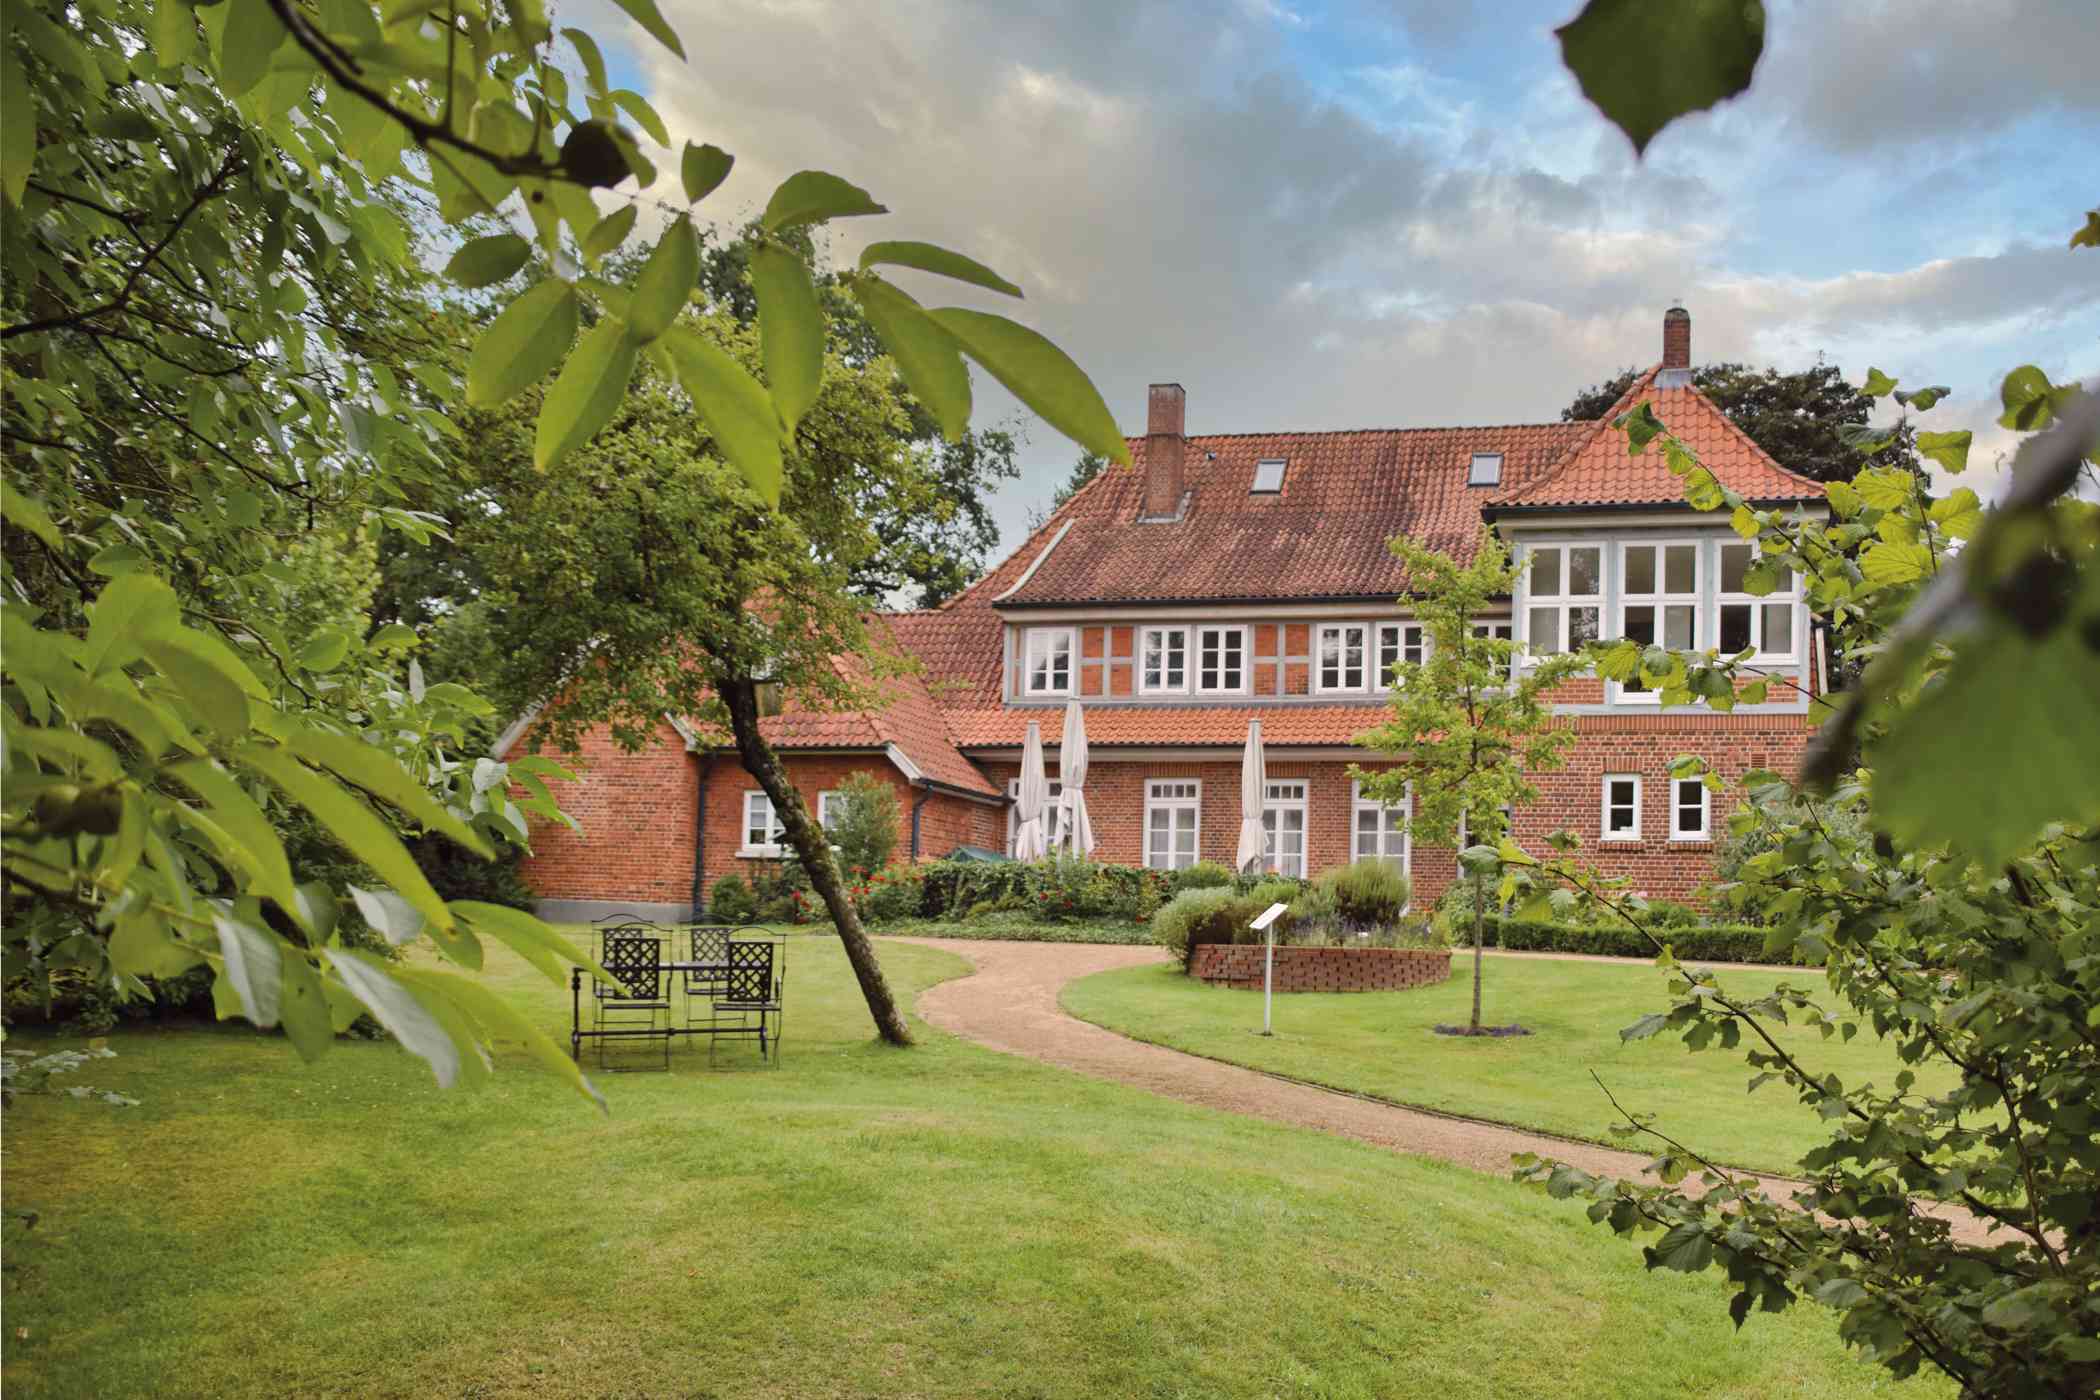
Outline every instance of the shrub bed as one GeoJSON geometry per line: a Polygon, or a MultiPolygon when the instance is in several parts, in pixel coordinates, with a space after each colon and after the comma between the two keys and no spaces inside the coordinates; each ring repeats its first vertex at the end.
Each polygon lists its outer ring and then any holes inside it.
{"type": "Polygon", "coordinates": [[[1056,943],[1142,945],[1154,942],[1149,925],[1135,922],[1091,921],[1048,923],[1033,919],[1025,913],[991,914],[968,920],[933,920],[915,919],[887,922],[872,929],[876,934],[932,937],[952,939],[1032,941],[1056,943]]]}
{"type": "MultiPolygon", "coordinates": [[[[1577,925],[1540,920],[1523,920],[1490,916],[1485,921],[1484,946],[1516,951],[1548,951],[1610,956],[1652,958],[1656,950],[1648,940],[1624,924],[1577,925]]],[[[1657,930],[1682,960],[1808,965],[1807,959],[1797,953],[1787,957],[1768,956],[1764,950],[1768,930],[1760,926],[1735,924],[1689,924],[1657,930]]],[[[1453,945],[1462,949],[1471,945],[1470,926],[1453,926],[1453,945]]]]}

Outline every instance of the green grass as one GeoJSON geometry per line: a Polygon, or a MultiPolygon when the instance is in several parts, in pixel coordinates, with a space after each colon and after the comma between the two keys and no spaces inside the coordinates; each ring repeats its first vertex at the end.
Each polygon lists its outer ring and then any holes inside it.
{"type": "MultiPolygon", "coordinates": [[[[1590,1075],[1594,1072],[1631,1111],[1657,1114],[1658,1127],[1717,1160],[1762,1170],[1787,1172],[1828,1128],[1777,1080],[1746,1096],[1752,1073],[1740,1050],[1691,1053],[1671,1034],[1623,1043],[1617,1031],[1669,1003],[1663,974],[1646,966],[1490,956],[1485,966],[1483,1020],[1489,1024],[1521,1023],[1534,1034],[1504,1039],[1434,1035],[1436,1024],[1467,1024],[1471,997],[1470,959],[1460,953],[1447,984],[1399,992],[1276,995],[1273,1037],[1261,1038],[1262,994],[1205,985],[1164,964],[1096,974],[1067,986],[1062,1001],[1071,1014],[1137,1038],[1378,1098],[1623,1146],[1608,1130],[1617,1117],[1590,1075]]],[[[1806,1026],[1776,1028],[1779,1039],[1818,1072],[1890,1087],[1902,1066],[1891,1048],[1864,1030],[1848,1044],[1806,1026]]],[[[1783,980],[1820,986],[1816,971],[1730,969],[1721,971],[1722,986],[1736,996],[1759,997],[1783,980]]],[[[1940,1091],[1953,1083],[1952,1071],[1920,1067],[1920,1091],[1940,1091]]]]}
{"type": "MultiPolygon", "coordinates": [[[[1634,1250],[1584,1222],[1579,1210],[1495,1178],[1163,1100],[979,1049],[927,1030],[910,1052],[877,1047],[836,944],[817,936],[791,943],[785,1066],[707,1073],[704,1050],[680,1051],[674,1073],[607,1077],[607,1119],[513,1051],[482,1089],[443,1093],[396,1047],[347,1042],[306,1070],[283,1042],[234,1027],[123,1030],[83,1080],[137,1095],[141,1108],[34,1098],[7,1113],[5,1204],[42,1218],[7,1251],[4,1387],[10,1398],[159,1394],[226,1396],[1338,1396],[1741,1397],[1938,1396],[1933,1387],[1895,1386],[1836,1342],[1833,1315],[1809,1306],[1730,1329],[1719,1279],[1644,1274],[1634,1250]]],[[[566,995],[492,953],[490,979],[552,1029],[565,1026],[566,995]]],[[[947,952],[886,943],[882,961],[904,997],[963,969],[947,952]]]]}

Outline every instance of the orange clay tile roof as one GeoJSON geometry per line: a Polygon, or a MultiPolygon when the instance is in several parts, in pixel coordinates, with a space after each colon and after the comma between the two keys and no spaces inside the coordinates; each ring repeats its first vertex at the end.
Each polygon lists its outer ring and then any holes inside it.
{"type": "MultiPolygon", "coordinates": [[[[1380,724],[1388,712],[1381,703],[1350,705],[1185,706],[1085,705],[1085,725],[1089,747],[1241,745],[1247,737],[1249,720],[1261,719],[1264,745],[1347,745],[1354,736],[1380,724]]],[[[949,711],[948,723],[959,745],[968,749],[1021,747],[1029,721],[1038,722],[1046,746],[1061,742],[1064,709],[1060,707],[986,708],[949,711]]]]}
{"type": "Polygon", "coordinates": [[[1689,386],[1655,388],[1659,365],[1640,377],[1614,407],[1593,424],[1584,424],[1585,436],[1551,469],[1531,479],[1507,486],[1490,504],[1491,513],[1601,505],[1684,505],[1684,484],[1664,466],[1662,444],[1653,441],[1640,456],[1629,455],[1625,432],[1612,428],[1612,420],[1645,399],[1652,402],[1657,417],[1723,485],[1758,503],[1820,500],[1824,494],[1821,484],[1784,469],[1702,394],[1689,386]]]}
{"type": "MultiPolygon", "coordinates": [[[[1482,527],[1481,509],[1493,492],[1465,485],[1470,459],[1477,451],[1502,453],[1504,483],[1529,482],[1551,467],[1592,425],[1570,424],[1205,436],[1186,439],[1184,467],[1190,494],[1184,517],[1169,523],[1138,523],[1146,441],[1132,439],[1133,467],[1108,469],[1059,511],[1052,524],[1073,526],[1018,588],[978,586],[1002,607],[1104,601],[1112,602],[1394,597],[1404,590],[1404,574],[1387,541],[1403,533],[1449,554],[1468,556],[1482,527]],[[1257,461],[1279,458],[1288,462],[1280,494],[1252,494],[1250,489],[1257,461]]],[[[1023,550],[1031,562],[1042,547],[1033,538],[1023,550]]]]}

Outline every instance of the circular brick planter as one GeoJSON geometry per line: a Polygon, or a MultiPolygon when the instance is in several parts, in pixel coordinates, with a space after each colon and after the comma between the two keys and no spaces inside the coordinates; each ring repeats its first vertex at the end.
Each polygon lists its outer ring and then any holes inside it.
{"type": "MultiPolygon", "coordinates": [[[[1274,990],[1278,992],[1328,992],[1402,990],[1449,981],[1452,955],[1448,949],[1400,949],[1298,946],[1278,946],[1274,951],[1274,990]]],[[[1199,944],[1189,968],[1189,974],[1209,984],[1252,990],[1263,988],[1265,948],[1261,945],[1199,944]]]]}

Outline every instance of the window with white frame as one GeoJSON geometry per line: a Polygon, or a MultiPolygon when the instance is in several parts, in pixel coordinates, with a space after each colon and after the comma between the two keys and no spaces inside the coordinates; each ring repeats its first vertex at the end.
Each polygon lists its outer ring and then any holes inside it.
{"type": "MultiPolygon", "coordinates": [[[[1469,815],[1461,810],[1457,831],[1457,839],[1458,849],[1463,850],[1472,844],[1469,815]]],[[[1501,830],[1504,835],[1513,834],[1514,827],[1513,804],[1503,803],[1497,809],[1501,819],[1501,830]]]]}
{"type": "Polygon", "coordinates": [[[1600,836],[1603,841],[1634,841],[1640,839],[1640,804],[1642,781],[1639,775],[1608,774],[1603,777],[1600,836]]]}
{"type": "Polygon", "coordinates": [[[1383,623],[1378,625],[1377,671],[1376,680],[1381,686],[1391,679],[1391,667],[1398,662],[1417,664],[1425,662],[1429,654],[1430,643],[1426,629],[1421,623],[1383,623]]]}
{"type": "Polygon", "coordinates": [[[1144,864],[1149,868],[1170,870],[1191,867],[1198,859],[1200,824],[1200,781],[1190,779],[1147,781],[1144,814],[1144,864]]]}
{"type": "MultiPolygon", "coordinates": [[[[1700,546],[1691,542],[1621,543],[1621,599],[1617,634],[1645,647],[1660,646],[1673,651],[1691,650],[1698,645],[1700,592],[1699,569],[1700,546]]],[[[1655,693],[1644,686],[1637,673],[1619,686],[1622,695],[1652,698],[1655,693]]]]}
{"type": "Polygon", "coordinates": [[[1723,543],[1720,553],[1718,650],[1732,656],[1749,649],[1761,660],[1789,660],[1798,658],[1798,578],[1791,569],[1781,569],[1774,591],[1761,597],[1745,591],[1746,577],[1756,558],[1755,547],[1748,543],[1723,543]]]}
{"type": "Polygon", "coordinates": [[[1302,878],[1306,875],[1306,851],[1308,783],[1303,780],[1271,781],[1266,784],[1263,814],[1265,864],[1281,875],[1302,878]]]}
{"type": "Polygon", "coordinates": [[[1506,619],[1474,622],[1471,627],[1471,635],[1477,638],[1510,640],[1513,634],[1511,621],[1506,619]]]}
{"type": "Polygon", "coordinates": [[[1208,693],[1244,693],[1247,688],[1247,627],[1236,626],[1207,626],[1198,629],[1197,690],[1208,693]]]}
{"type": "Polygon", "coordinates": [[[1147,627],[1140,629],[1140,690],[1144,693],[1182,693],[1188,689],[1188,628],[1175,627],[1147,627]]]}
{"type": "Polygon", "coordinates": [[[830,832],[838,816],[842,813],[845,794],[837,790],[820,791],[818,806],[820,825],[826,832],[830,832]]]}
{"type": "MultiPolygon", "coordinates": [[[[1008,805],[1006,816],[1005,850],[1008,857],[1015,854],[1018,827],[1018,816],[1014,806],[1008,805]]],[[[1051,778],[1047,783],[1046,805],[1042,817],[1047,829],[1062,789],[1061,780],[1051,778]]],[[[1019,779],[1010,779],[1007,784],[1008,798],[1017,802],[1019,794],[1019,779]]]]}
{"type": "Polygon", "coordinates": [[[1467,486],[1497,486],[1501,483],[1503,460],[1503,454],[1499,452],[1479,452],[1471,455],[1467,486]]]}
{"type": "Polygon", "coordinates": [[[746,856],[772,857],[780,855],[783,828],[769,796],[762,790],[752,790],[745,793],[743,844],[739,854],[746,856]]]}
{"type": "Polygon", "coordinates": [[[1682,841],[1704,841],[1709,839],[1709,790],[1702,778],[1672,779],[1672,806],[1671,839],[1682,841]]]}
{"type": "Polygon", "coordinates": [[[1023,680],[1023,692],[1028,695],[1061,695],[1070,693],[1075,649],[1073,628],[1030,628],[1025,634],[1023,680]]]}
{"type": "Polygon", "coordinates": [[[1316,654],[1316,688],[1321,691],[1363,691],[1367,684],[1366,625],[1358,623],[1323,624],[1318,628],[1316,654]]]}
{"type": "Polygon", "coordinates": [[[1398,804],[1385,804],[1363,795],[1361,782],[1352,783],[1352,858],[1359,861],[1374,860],[1391,863],[1402,873],[1408,872],[1410,865],[1410,841],[1408,822],[1411,812],[1411,792],[1398,804]]]}
{"type": "Polygon", "coordinates": [[[1603,547],[1596,544],[1547,544],[1530,546],[1526,613],[1528,650],[1537,656],[1580,650],[1601,635],[1603,597],[1603,547]]]}
{"type": "Polygon", "coordinates": [[[1269,494],[1278,493],[1282,490],[1287,464],[1286,459],[1264,459],[1257,462],[1250,488],[1250,494],[1269,494]]]}

